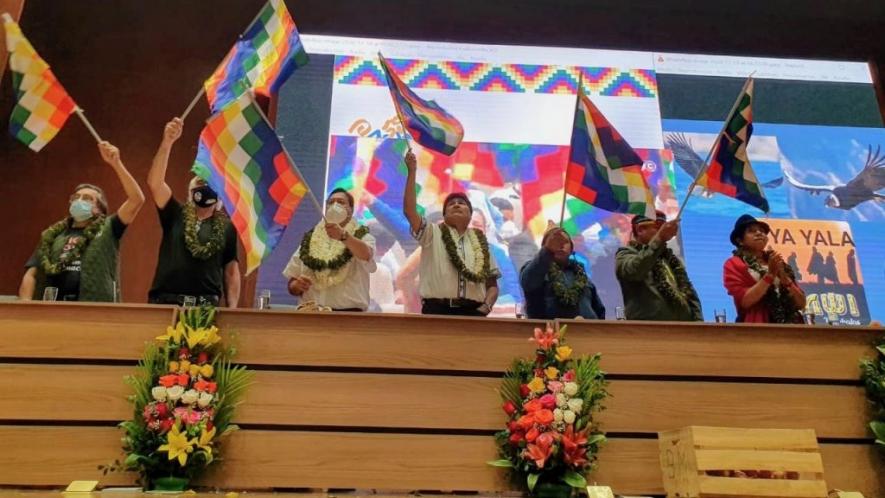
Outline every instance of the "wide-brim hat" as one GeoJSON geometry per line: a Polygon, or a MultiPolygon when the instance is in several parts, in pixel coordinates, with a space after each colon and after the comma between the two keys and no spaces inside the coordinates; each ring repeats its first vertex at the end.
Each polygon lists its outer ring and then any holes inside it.
{"type": "Polygon", "coordinates": [[[770,227],[767,223],[758,220],[749,214],[743,214],[736,221],[733,229],[730,235],[730,240],[734,246],[739,246],[738,241],[742,238],[748,228],[753,225],[760,225],[768,235],[771,231],[770,227]]]}

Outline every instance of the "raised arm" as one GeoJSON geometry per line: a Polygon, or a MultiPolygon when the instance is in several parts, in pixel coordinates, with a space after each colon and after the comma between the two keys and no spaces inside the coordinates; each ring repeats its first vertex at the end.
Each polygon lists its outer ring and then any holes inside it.
{"type": "Polygon", "coordinates": [[[162,140],[160,145],[155,155],[150,169],[148,173],[147,182],[156,206],[161,209],[165,207],[172,195],[172,191],[165,179],[172,145],[179,139],[182,133],[183,122],[180,118],[176,117],[166,124],[162,140]]]}
{"type": "Polygon", "coordinates": [[[417,194],[416,177],[417,161],[413,152],[409,150],[404,157],[408,172],[404,194],[403,211],[409,223],[411,229],[413,233],[418,231],[422,223],[422,219],[418,212],[417,205],[417,194]]]}
{"type": "Polygon", "coordinates": [[[120,158],[120,152],[118,148],[106,141],[102,141],[98,145],[101,156],[104,161],[111,166],[117,175],[127,197],[126,201],[121,205],[117,212],[118,217],[123,224],[128,225],[132,222],[144,203],[145,197],[141,189],[135,180],[125,167],[120,158]]]}

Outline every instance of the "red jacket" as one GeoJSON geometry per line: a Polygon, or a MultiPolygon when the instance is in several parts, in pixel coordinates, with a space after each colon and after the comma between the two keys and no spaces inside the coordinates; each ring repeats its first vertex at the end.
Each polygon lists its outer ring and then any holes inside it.
{"type": "Polygon", "coordinates": [[[758,323],[770,323],[769,312],[762,299],[750,308],[742,309],[741,303],[747,291],[757,282],[750,273],[748,265],[738,256],[733,256],[724,262],[723,273],[723,277],[724,285],[727,291],[734,299],[735,307],[737,311],[737,322],[758,323]]]}

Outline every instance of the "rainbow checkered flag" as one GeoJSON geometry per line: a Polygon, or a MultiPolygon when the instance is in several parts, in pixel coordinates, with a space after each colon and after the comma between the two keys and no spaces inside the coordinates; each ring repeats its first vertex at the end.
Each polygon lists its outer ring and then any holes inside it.
{"type": "Polygon", "coordinates": [[[204,85],[211,112],[215,113],[250,89],[257,94],[269,97],[277,92],[296,69],[308,63],[308,57],[301,42],[296,25],[286,7],[284,0],[269,0],[262,9],[256,19],[230,50],[223,61],[204,85]]]}
{"type": "Polygon", "coordinates": [[[392,69],[389,62],[379,53],[380,62],[385,73],[391,95],[397,114],[405,129],[417,142],[426,148],[451,156],[463,139],[464,131],[460,122],[444,110],[434,100],[426,101],[417,96],[397,75],[392,69]]]}
{"type": "Polygon", "coordinates": [[[76,110],[76,105],[47,65],[24,36],[19,26],[8,13],[4,13],[2,17],[6,34],[6,45],[10,55],[9,63],[14,88],[17,101],[10,117],[9,133],[22,142],[35,152],[39,152],[58,133],[69,117],[76,110]]]}
{"type": "Polygon", "coordinates": [[[748,79],[738,98],[736,106],[726,121],[725,127],[715,142],[711,153],[709,167],[698,177],[697,184],[710,191],[717,192],[736,199],[758,208],[765,212],[769,212],[769,204],[764,194],[762,187],[753,170],[747,154],[747,147],[753,131],[752,120],[752,103],[754,84],[752,77],[748,79]]]}
{"type": "Polygon", "coordinates": [[[641,170],[643,161],[640,157],[583,92],[583,88],[579,88],[570,148],[570,153],[565,178],[565,192],[587,203],[608,211],[641,215],[654,218],[654,197],[641,170]]]}
{"type": "Polygon", "coordinates": [[[192,169],[218,193],[230,215],[246,253],[248,274],[258,267],[277,244],[308,188],[254,99],[250,91],[208,119],[205,127],[201,133],[196,161],[192,169]]]}

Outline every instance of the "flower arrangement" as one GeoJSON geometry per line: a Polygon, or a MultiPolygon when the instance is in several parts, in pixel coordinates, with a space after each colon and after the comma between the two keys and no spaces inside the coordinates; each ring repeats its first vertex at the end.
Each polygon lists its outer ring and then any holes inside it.
{"type": "Polygon", "coordinates": [[[508,417],[507,428],[495,435],[501,458],[488,464],[511,469],[513,476],[531,492],[539,495],[546,495],[540,489],[564,488],[567,496],[573,488],[584,488],[587,484],[585,475],[594,468],[600,446],[606,439],[593,418],[594,412],[602,409],[601,403],[608,396],[607,383],[600,368],[600,355],[572,358],[573,350],[564,342],[565,328],[557,333],[549,323],[544,331],[537,327],[531,340],[537,344],[534,360],[517,359],[505,375],[501,392],[504,410],[508,417]]]}
{"type": "Polygon", "coordinates": [[[139,362],[136,374],[124,379],[135,391],[129,398],[134,407],[134,418],[120,424],[126,435],[122,438],[125,461],[99,467],[105,471],[138,471],[141,485],[148,488],[159,487],[161,482],[173,481],[186,483],[213,462],[219,460],[218,440],[237,428],[232,422],[234,412],[252,378],[252,373],[230,362],[235,350],[223,348],[218,329],[214,324],[215,309],[206,307],[182,310],[177,324],[146,347],[143,357],[139,362]]]}
{"type": "Polygon", "coordinates": [[[860,365],[862,373],[861,378],[866,390],[867,397],[871,405],[872,420],[869,425],[876,439],[876,443],[885,449],[885,336],[875,345],[878,353],[876,359],[863,359],[860,365]]]}

